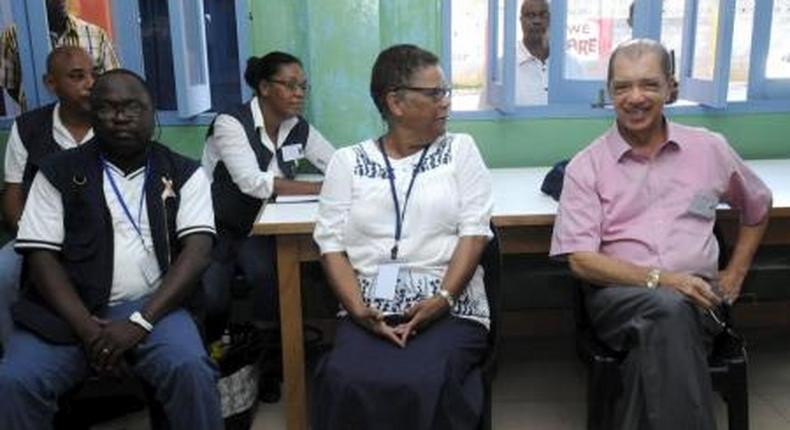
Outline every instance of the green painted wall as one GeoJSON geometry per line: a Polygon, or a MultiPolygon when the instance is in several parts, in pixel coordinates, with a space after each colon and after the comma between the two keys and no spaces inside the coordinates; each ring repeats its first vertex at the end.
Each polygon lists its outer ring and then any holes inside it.
{"type": "MultiPolygon", "coordinates": [[[[591,118],[587,119],[545,119],[482,121],[454,121],[449,125],[452,131],[465,132],[474,136],[489,167],[512,167],[550,165],[559,160],[570,157],[610,127],[613,121],[608,118],[591,118]]],[[[725,115],[672,117],[672,120],[695,126],[701,126],[723,133],[741,156],[748,159],[765,158],[790,158],[790,114],[725,115]]]]}
{"type": "MultiPolygon", "coordinates": [[[[253,51],[258,55],[272,49],[289,49],[303,60],[313,86],[306,114],[328,139],[338,146],[345,146],[382,132],[384,127],[368,94],[370,68],[379,50],[396,43],[415,43],[440,54],[442,44],[441,0],[293,0],[289,2],[278,0],[252,0],[254,21],[273,24],[253,26],[253,51]],[[296,23],[287,21],[287,17],[302,20],[296,23]]],[[[477,141],[483,155],[490,167],[546,165],[571,156],[610,126],[611,118],[590,118],[586,119],[512,119],[451,121],[450,130],[471,133],[477,141]]],[[[790,114],[756,114],[752,115],[707,115],[679,117],[672,119],[688,124],[704,126],[725,134],[744,158],[765,158],[790,157],[790,114]]],[[[189,139],[188,133],[174,135],[180,139],[189,139]]]]}
{"type": "MultiPolygon", "coordinates": [[[[372,63],[380,50],[395,43],[416,43],[437,53],[441,52],[441,0],[247,0],[251,13],[251,47],[253,55],[261,55],[275,49],[291,52],[302,59],[313,88],[305,115],[336,146],[345,146],[382,132],[385,128],[368,94],[369,76],[372,63]]],[[[609,127],[612,119],[602,118],[583,119],[512,119],[451,121],[449,129],[473,134],[489,167],[546,165],[573,154],[609,127]]],[[[703,115],[672,118],[680,122],[707,127],[725,134],[743,158],[767,158],[790,157],[790,114],[753,114],[749,115],[703,115]]],[[[196,158],[200,156],[205,128],[201,126],[163,127],[161,138],[175,149],[196,158]]],[[[0,132],[0,150],[4,146],[6,135],[0,132]]]]}

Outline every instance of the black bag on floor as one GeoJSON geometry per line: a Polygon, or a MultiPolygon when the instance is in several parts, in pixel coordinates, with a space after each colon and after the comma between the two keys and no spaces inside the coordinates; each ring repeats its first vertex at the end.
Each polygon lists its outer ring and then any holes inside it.
{"type": "Polygon", "coordinates": [[[226,430],[250,429],[253,420],[258,396],[258,383],[260,372],[260,360],[264,347],[264,338],[262,332],[251,324],[231,325],[223,342],[221,354],[217,360],[221,376],[218,384],[226,430]]]}

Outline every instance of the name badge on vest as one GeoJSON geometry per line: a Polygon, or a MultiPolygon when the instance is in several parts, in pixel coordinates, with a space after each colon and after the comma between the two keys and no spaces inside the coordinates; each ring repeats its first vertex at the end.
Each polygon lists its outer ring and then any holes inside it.
{"type": "Polygon", "coordinates": [[[282,157],[285,162],[289,162],[299,160],[304,158],[304,144],[291,144],[290,145],[286,145],[281,148],[282,157]]]}

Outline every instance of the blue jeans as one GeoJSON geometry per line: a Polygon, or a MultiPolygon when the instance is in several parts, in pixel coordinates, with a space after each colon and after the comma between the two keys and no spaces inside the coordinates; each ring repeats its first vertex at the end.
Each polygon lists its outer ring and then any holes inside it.
{"type": "Polygon", "coordinates": [[[11,306],[17,299],[20,281],[20,276],[22,261],[22,257],[14,251],[15,240],[11,240],[0,249],[0,344],[5,345],[11,335],[14,326],[10,311],[11,306]]]}
{"type": "MultiPolygon", "coordinates": [[[[218,373],[213,362],[207,355],[195,325],[187,311],[179,309],[168,314],[155,324],[153,331],[134,348],[134,361],[129,368],[156,389],[156,398],[162,403],[171,426],[193,430],[224,428],[217,384],[218,373]]],[[[74,387],[89,374],[89,365],[81,345],[60,345],[47,342],[31,332],[17,326],[8,343],[0,367],[0,429],[44,429],[51,428],[59,396],[74,387]]],[[[100,317],[113,320],[126,318],[143,305],[144,300],[138,300],[111,307],[100,317]]]]}

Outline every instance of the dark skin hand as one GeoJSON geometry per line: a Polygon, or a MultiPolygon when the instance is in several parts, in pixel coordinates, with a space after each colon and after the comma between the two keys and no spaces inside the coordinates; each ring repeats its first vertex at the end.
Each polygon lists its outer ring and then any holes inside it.
{"type": "Polygon", "coordinates": [[[102,328],[98,321],[94,319],[83,304],[55,252],[44,250],[31,251],[28,257],[31,277],[38,292],[70,326],[74,330],[82,345],[89,357],[92,346],[98,339],[102,328]]]}
{"type": "MultiPolygon", "coordinates": [[[[54,252],[41,250],[30,253],[30,263],[31,275],[40,294],[66,321],[74,330],[80,340],[92,366],[96,371],[113,373],[123,368],[121,357],[145,338],[147,332],[137,325],[127,320],[105,321],[92,316],[82,303],[57,256],[54,252]]],[[[196,284],[197,279],[209,263],[212,238],[205,234],[192,234],[182,239],[183,245],[182,251],[165,275],[161,285],[141,310],[142,315],[153,324],[166,314],[174,309],[189,295],[196,284]]]]}
{"type": "MultiPolygon", "coordinates": [[[[459,239],[442,282],[442,288],[446,289],[454,297],[458,297],[471,279],[480,261],[488,240],[483,236],[464,236],[459,239]]],[[[426,329],[429,325],[449,312],[450,308],[448,301],[439,296],[433,296],[419,302],[407,310],[404,316],[407,321],[395,327],[394,331],[400,340],[404,347],[409,337],[416,335],[418,331],[426,329]]]]}
{"type": "MultiPolygon", "coordinates": [[[[404,315],[406,321],[394,327],[387,324],[381,312],[366,305],[358,288],[356,275],[346,254],[341,252],[325,253],[321,259],[322,264],[328,280],[340,302],[355,322],[383,339],[388,340],[402,348],[406,346],[408,339],[416,334],[418,330],[425,330],[433,322],[447,314],[450,310],[449,303],[442,297],[437,296],[426,298],[408,309],[404,315]]],[[[480,236],[467,236],[460,238],[452,256],[443,280],[442,286],[456,297],[461,293],[473,275],[487,242],[487,238],[480,236]]]]}
{"type": "MultiPolygon", "coordinates": [[[[210,253],[212,246],[212,238],[206,234],[192,234],[182,239],[183,245],[182,251],[166,273],[160,286],[143,307],[140,312],[146,320],[155,325],[157,321],[180,305],[192,291],[199,277],[208,265],[210,261],[210,253]]],[[[148,335],[143,328],[126,320],[117,320],[109,322],[101,322],[102,328],[100,335],[91,346],[91,361],[100,369],[111,372],[125,352],[133,348],[148,335]],[[105,349],[109,349],[109,354],[102,353],[105,349]]]]}
{"type": "Polygon", "coordinates": [[[16,234],[18,227],[18,223],[23,211],[25,199],[21,184],[17,183],[10,183],[6,182],[4,188],[2,202],[3,217],[10,232],[16,234]]]}

